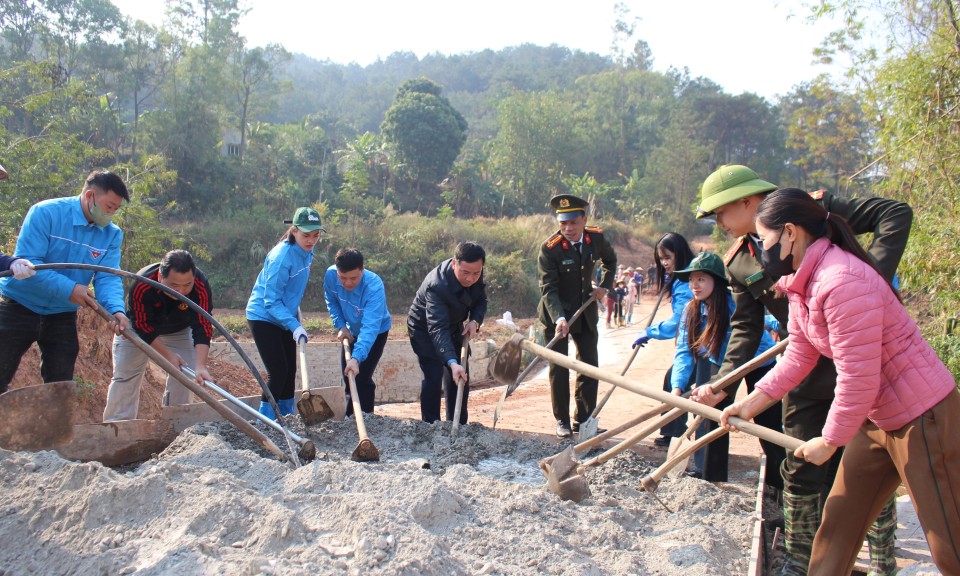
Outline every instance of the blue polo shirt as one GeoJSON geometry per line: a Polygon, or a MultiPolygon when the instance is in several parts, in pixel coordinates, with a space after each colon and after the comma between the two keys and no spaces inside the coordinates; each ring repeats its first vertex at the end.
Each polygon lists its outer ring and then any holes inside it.
{"type": "MultiPolygon", "coordinates": [[[[123,233],[114,223],[101,227],[87,221],[82,211],[80,196],[44,200],[32,206],[25,217],[17,243],[15,253],[18,258],[24,258],[35,264],[52,263],[76,263],[98,265],[110,268],[119,268],[123,233]]],[[[0,290],[4,295],[38,314],[47,315],[76,311],[78,306],[68,301],[76,284],[88,286],[92,280],[97,301],[111,314],[124,311],[122,278],[113,274],[83,270],[40,270],[33,276],[22,281],[8,277],[0,279],[0,290]]]]}

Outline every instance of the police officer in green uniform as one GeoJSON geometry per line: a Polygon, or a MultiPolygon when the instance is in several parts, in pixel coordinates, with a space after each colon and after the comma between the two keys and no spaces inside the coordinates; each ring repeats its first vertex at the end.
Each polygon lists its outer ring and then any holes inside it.
{"type": "MultiPolygon", "coordinates": [[[[593,295],[599,302],[613,286],[617,262],[613,247],[607,242],[600,228],[586,225],[588,202],[572,195],[564,194],[553,197],[550,203],[556,214],[560,230],[545,241],[539,251],[538,268],[542,296],[538,309],[539,319],[545,328],[545,335],[548,340],[559,334],[561,338],[552,349],[566,356],[568,349],[567,335],[571,336],[577,346],[577,359],[593,366],[598,366],[598,306],[593,302],[572,325],[568,321],[579,307],[593,295]],[[597,288],[592,286],[595,264],[599,261],[603,272],[597,288]]],[[[576,408],[573,429],[571,425],[569,406],[570,396],[568,369],[551,364],[549,371],[553,412],[557,422],[557,436],[568,439],[591,414],[596,406],[598,381],[580,374],[576,378],[575,398],[576,408]]]]}
{"type": "MultiPolygon", "coordinates": [[[[724,257],[736,308],[731,320],[731,334],[726,355],[717,377],[722,377],[754,357],[764,332],[764,307],[785,327],[788,315],[788,299],[776,296],[773,288],[777,279],[761,267],[761,244],[756,236],[755,219],[758,204],[778,186],[761,180],[753,170],[739,164],[720,167],[706,179],[702,187],[698,218],[715,215],[718,227],[737,239],[724,257]]],[[[823,501],[833,482],[841,451],[828,463],[818,467],[788,452],[782,468],[784,481],[783,502],[787,556],[782,575],[806,575],[814,535],[819,525],[823,501]]],[[[888,280],[892,279],[905,249],[913,217],[912,209],[906,203],[875,197],[851,199],[837,197],[822,191],[809,193],[830,212],[845,218],[856,234],[873,233],[869,251],[888,280]]],[[[834,395],[836,371],[832,361],[823,356],[803,383],[783,398],[783,428],[788,435],[804,440],[820,435],[834,395]]],[[[871,552],[871,575],[890,574],[895,571],[894,536],[896,528],[895,502],[891,499],[868,534],[871,552]]],[[[723,396],[710,394],[708,387],[702,387],[696,394],[702,401],[713,404],[723,396]]]]}

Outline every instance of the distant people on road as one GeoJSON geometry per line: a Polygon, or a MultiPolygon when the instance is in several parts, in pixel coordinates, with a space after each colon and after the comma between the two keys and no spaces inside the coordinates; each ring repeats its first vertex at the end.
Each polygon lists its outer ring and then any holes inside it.
{"type": "Polygon", "coordinates": [[[365,268],[363,254],[355,248],[342,248],[336,254],[334,264],[327,269],[324,278],[324,298],[339,341],[348,340],[352,349],[350,363],[340,354],[344,386],[347,398],[347,415],[353,414],[353,410],[347,378],[349,374],[353,374],[357,389],[359,403],[363,412],[371,414],[374,410],[376,385],[373,379],[373,374],[383,353],[391,325],[391,318],[387,305],[384,284],[378,275],[365,268]]]}
{"type": "MultiPolygon", "coordinates": [[[[195,372],[198,383],[202,380],[214,381],[206,366],[213,329],[209,321],[178,299],[160,289],[138,281],[131,288],[127,297],[127,311],[136,334],[175,366],[188,366],[195,372]]],[[[102,421],[130,420],[137,419],[142,379],[148,363],[148,356],[125,337],[117,335],[113,341],[113,375],[108,390],[102,421]]],[[[205,275],[196,266],[191,254],[185,250],[173,250],[164,255],[162,260],[144,267],[137,274],[161,284],[185,296],[210,314],[213,307],[212,291],[205,275]]],[[[162,405],[182,405],[192,403],[193,393],[168,374],[162,405]]]]}
{"type": "MultiPolygon", "coordinates": [[[[266,256],[264,265],[254,285],[246,307],[246,317],[255,343],[268,374],[267,385],[282,415],[292,414],[295,410],[294,396],[297,365],[297,345],[308,341],[308,335],[297,315],[310,275],[314,249],[325,229],[322,225],[320,214],[314,208],[302,207],[295,212],[292,223],[279,242],[266,256]]],[[[277,418],[274,410],[263,395],[258,411],[270,418],[277,418]]]]}
{"type": "MultiPolygon", "coordinates": [[[[0,393],[5,392],[19,365],[23,353],[36,341],[41,355],[41,376],[44,382],[73,380],[75,363],[79,350],[76,322],[78,306],[85,306],[95,309],[100,305],[115,317],[114,332],[119,334],[130,325],[124,311],[122,278],[113,274],[76,269],[38,270],[34,275],[19,280],[9,277],[0,279],[0,381],[0,393]],[[88,289],[92,279],[96,295],[88,289]]],[[[97,169],[88,175],[78,196],[51,199],[37,203],[30,208],[23,222],[15,249],[18,258],[33,263],[75,263],[119,268],[123,231],[111,221],[116,211],[130,198],[122,178],[111,172],[97,169]]]]}
{"type": "MultiPolygon", "coordinates": [[[[552,349],[566,356],[568,349],[568,334],[577,346],[577,359],[593,366],[598,366],[598,303],[593,303],[586,308],[576,322],[569,322],[573,315],[593,295],[599,302],[612,292],[617,266],[616,253],[599,227],[587,226],[587,202],[573,195],[564,194],[552,197],[550,205],[554,210],[560,229],[541,245],[538,258],[541,298],[538,308],[539,320],[544,327],[546,340],[551,340],[556,335],[562,336],[552,349]],[[591,284],[597,269],[603,270],[597,288],[591,284]]],[[[596,407],[598,380],[577,374],[574,396],[576,406],[571,427],[569,369],[550,364],[549,371],[552,409],[557,422],[557,437],[570,439],[596,407]]],[[[608,319],[612,306],[607,305],[608,319]]]]}
{"type": "Polygon", "coordinates": [[[451,422],[454,418],[459,380],[465,380],[460,417],[460,425],[468,422],[469,364],[461,365],[461,349],[465,340],[474,339],[485,317],[487,306],[486,286],[483,277],[486,255],[482,246],[474,242],[461,242],[456,248],[453,258],[447,259],[427,274],[420,286],[409,309],[407,321],[408,337],[421,369],[421,419],[431,423],[440,420],[441,395],[445,389],[446,403],[446,419],[451,422]]]}

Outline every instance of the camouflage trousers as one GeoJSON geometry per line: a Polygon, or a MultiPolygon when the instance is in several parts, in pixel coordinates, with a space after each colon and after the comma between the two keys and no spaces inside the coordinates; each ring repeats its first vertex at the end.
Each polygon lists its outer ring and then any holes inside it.
{"type": "MultiPolygon", "coordinates": [[[[806,576],[808,569],[815,534],[820,525],[824,498],[819,494],[799,495],[783,492],[784,536],[786,556],[782,570],[782,576],[806,576]]],[[[869,576],[891,576],[896,573],[895,546],[895,536],[897,525],[895,498],[892,497],[883,508],[877,519],[871,526],[867,534],[871,563],[869,576]]]]}

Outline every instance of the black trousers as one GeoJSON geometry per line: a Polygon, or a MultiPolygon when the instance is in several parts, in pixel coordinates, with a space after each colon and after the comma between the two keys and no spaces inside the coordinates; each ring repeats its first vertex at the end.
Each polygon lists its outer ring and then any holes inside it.
{"type": "MultiPolygon", "coordinates": [[[[451,371],[446,364],[432,357],[418,356],[418,361],[422,372],[421,389],[421,417],[423,421],[430,423],[440,420],[440,412],[441,396],[445,394],[446,402],[446,420],[450,422],[454,419],[458,386],[453,380],[451,371]]],[[[468,400],[470,387],[469,380],[465,385],[461,404],[460,425],[466,424],[468,420],[468,400]]],[[[469,359],[465,367],[469,376],[469,359]]]]}
{"type": "MultiPolygon", "coordinates": [[[[297,347],[291,331],[270,322],[251,320],[247,321],[259,353],[267,371],[268,376],[267,385],[276,401],[291,399],[294,397],[297,365],[297,347]]],[[[265,395],[262,400],[266,401],[265,395]]]]}
{"type": "MultiPolygon", "coordinates": [[[[704,480],[719,482],[726,482],[728,478],[729,434],[722,436],[697,453],[695,460],[701,468],[704,480]]],[[[778,489],[783,490],[783,480],[780,470],[786,454],[785,449],[771,442],[760,440],[761,447],[767,459],[765,483],[778,489]]],[[[782,409],[779,402],[753,418],[754,423],[779,432],[783,429],[781,417],[782,409]]],[[[774,365],[757,368],[744,378],[748,392],[752,392],[756,384],[774,365]]],[[[697,439],[718,428],[717,423],[707,419],[697,430],[697,439]]],[[[736,392],[736,387],[727,388],[728,396],[715,407],[721,410],[733,403],[736,392]]],[[[714,375],[719,368],[711,364],[714,375]]]]}
{"type": "MultiPolygon", "coordinates": [[[[551,389],[551,399],[554,417],[560,422],[570,424],[570,386],[568,369],[551,364],[549,368],[549,377],[551,389]]],[[[560,340],[554,345],[553,350],[566,356],[568,352],[568,340],[572,339],[577,347],[577,360],[593,366],[598,366],[598,332],[589,329],[581,317],[578,321],[582,327],[580,331],[560,340]]],[[[574,418],[577,423],[581,423],[589,418],[597,405],[598,380],[577,374],[574,394],[575,404],[574,418]]],[[[548,341],[555,336],[555,326],[548,326],[545,332],[545,337],[548,341]]]]}
{"type": "Polygon", "coordinates": [[[38,314],[8,298],[3,298],[0,302],[0,393],[6,392],[18,368],[22,356],[35,341],[38,345],[41,356],[40,374],[44,383],[73,380],[75,362],[79,352],[79,344],[76,325],[77,316],[76,312],[70,312],[47,315],[38,314]]]}
{"type": "MultiPolygon", "coordinates": [[[[359,363],[359,373],[354,377],[362,413],[374,413],[376,383],[373,379],[373,374],[383,353],[388,336],[389,330],[378,335],[373,343],[365,360],[359,363]]],[[[346,412],[348,416],[354,413],[347,377],[343,375],[342,380],[345,390],[347,405],[346,412]]],[[[341,375],[346,366],[346,360],[344,355],[340,353],[341,375]]]]}
{"type": "MultiPolygon", "coordinates": [[[[661,435],[667,437],[681,437],[687,428],[687,413],[683,413],[682,415],[662,427],[660,431],[661,435]]],[[[663,392],[672,393],[672,383],[671,385],[673,365],[665,373],[663,384],[663,392]]],[[[687,384],[688,391],[696,381],[697,373],[695,369],[691,374],[690,378],[687,384]]]]}

